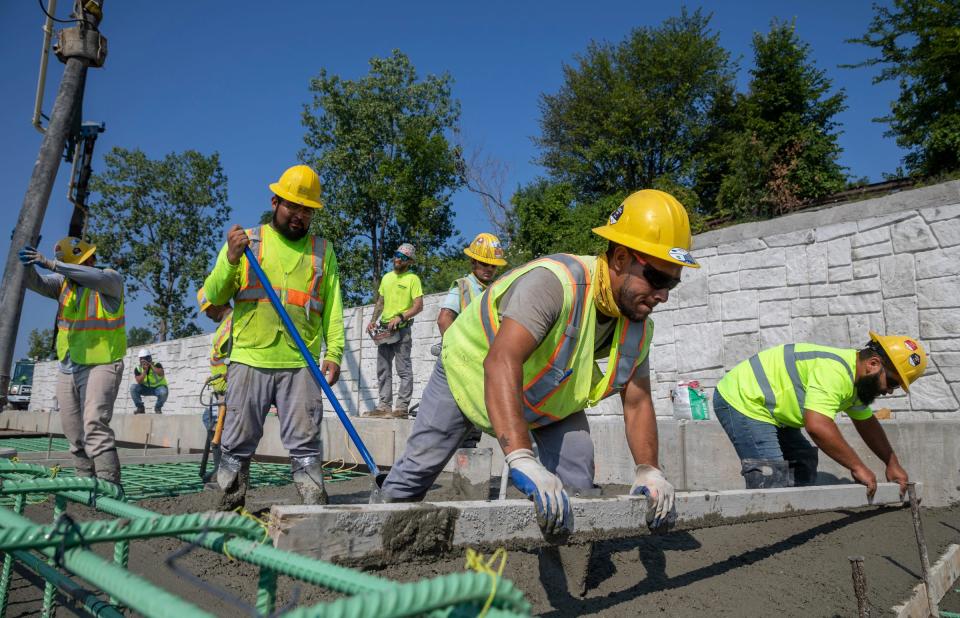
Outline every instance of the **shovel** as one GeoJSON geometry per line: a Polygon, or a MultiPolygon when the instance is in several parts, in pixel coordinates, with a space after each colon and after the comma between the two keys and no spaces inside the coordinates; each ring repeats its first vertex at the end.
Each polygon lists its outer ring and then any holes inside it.
{"type": "Polygon", "coordinates": [[[265,290],[271,303],[281,319],[285,327],[296,344],[303,358],[306,362],[313,378],[316,383],[330,402],[346,431],[359,452],[374,480],[379,473],[379,470],[352,423],[330,387],[324,378],[318,366],[292,321],[276,294],[270,282],[250,248],[246,246],[244,253],[256,276],[265,290]]]}

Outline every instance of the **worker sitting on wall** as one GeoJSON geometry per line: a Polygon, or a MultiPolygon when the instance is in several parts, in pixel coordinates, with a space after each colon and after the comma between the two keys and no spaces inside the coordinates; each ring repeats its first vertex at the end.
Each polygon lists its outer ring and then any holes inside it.
{"type": "Polygon", "coordinates": [[[661,530],[674,518],[674,489],[659,469],[656,417],[650,389],[648,352],[653,333],[652,311],[680,281],[681,267],[699,267],[689,252],[691,237],[687,211],[672,195],[651,189],[631,194],[595,232],[609,241],[607,250],[597,256],[553,255],[529,262],[494,281],[478,302],[471,303],[444,334],[442,352],[423,394],[418,414],[405,450],[372,498],[389,502],[421,500],[473,424],[499,439],[513,484],[534,500],[540,527],[547,534],[573,529],[573,517],[568,494],[598,495],[594,480],[594,447],[584,409],[615,393],[621,396],[626,437],[635,463],[632,493],[648,496],[648,525],[661,530]],[[609,357],[605,372],[594,361],[609,357]],[[539,461],[532,451],[532,439],[538,443],[539,461]]]}
{"type": "MultiPolygon", "coordinates": [[[[441,338],[460,313],[475,299],[481,295],[496,276],[498,269],[506,264],[503,249],[499,239],[494,234],[480,232],[463,252],[470,258],[471,272],[465,276],[455,280],[441,305],[437,319],[437,323],[441,338]]],[[[483,433],[474,426],[464,439],[463,448],[475,448],[483,433]]],[[[433,345],[431,351],[435,356],[439,356],[443,343],[433,345]]]]}
{"type": "Polygon", "coordinates": [[[806,343],[786,344],[769,348],[738,364],[719,381],[714,396],[714,412],[733,444],[742,463],[741,472],[748,488],[763,488],[812,485],[817,481],[818,451],[801,433],[803,427],[817,446],[833,459],[850,470],[855,481],[866,486],[870,497],[876,492],[876,476],[863,462],[842,436],[834,421],[838,412],[845,412],[868,447],[886,464],[886,480],[898,483],[903,492],[908,479],[881,426],[869,407],[877,396],[890,394],[902,387],[905,391],[925,370],[927,359],[925,351],[915,339],[899,336],[881,336],[871,331],[869,343],[861,350],[836,348],[806,343]]]}
{"type": "MultiPolygon", "coordinates": [[[[214,305],[206,297],[204,290],[200,288],[197,294],[197,299],[201,312],[218,325],[213,337],[209,359],[211,375],[209,379],[209,385],[213,394],[213,404],[205,408],[202,417],[202,422],[211,440],[216,429],[219,409],[226,392],[226,376],[232,337],[232,308],[230,304],[214,305]]],[[[212,468],[204,475],[203,482],[208,482],[215,476],[221,457],[221,449],[219,443],[211,444],[213,459],[212,468]]]]}
{"type": "Polygon", "coordinates": [[[326,504],[328,499],[323,484],[321,432],[322,394],[297,346],[273,306],[244,252],[247,246],[257,258],[313,358],[321,358],[324,343],[327,348],[320,369],[329,385],[337,383],[344,346],[343,312],[338,263],[330,242],[308,232],[315,210],[322,208],[320,178],[309,166],[299,165],[288,168],[277,182],[270,184],[273,217],[270,223],[246,230],[234,224],[203,287],[208,301],[219,306],[234,300],[230,362],[227,367],[226,414],[221,443],[222,454],[216,481],[222,491],[218,508],[230,511],[244,504],[249,482],[249,464],[263,435],[264,420],[272,405],[277,405],[281,442],[290,454],[293,481],[303,504],[326,504]]]}
{"type": "Polygon", "coordinates": [[[127,342],[125,324],[123,278],[117,271],[95,267],[95,246],[75,237],[65,237],[54,246],[55,260],[50,260],[31,247],[24,247],[19,253],[19,259],[26,266],[38,266],[53,272],[43,276],[28,267],[25,281],[28,288],[42,295],[59,300],[57,319],[56,349],[60,369],[56,386],[56,393],[63,431],[70,444],[76,476],[99,478],[120,485],[121,473],[113,429],[109,425],[122,378],[127,342]]]}
{"type": "Polygon", "coordinates": [[[168,397],[169,393],[168,383],[165,375],[165,371],[161,363],[153,361],[150,351],[145,348],[138,352],[139,365],[134,368],[134,375],[135,383],[130,385],[130,394],[135,406],[134,414],[142,414],[146,411],[143,401],[143,396],[151,396],[156,398],[154,408],[155,414],[162,414],[162,408],[168,397]]]}

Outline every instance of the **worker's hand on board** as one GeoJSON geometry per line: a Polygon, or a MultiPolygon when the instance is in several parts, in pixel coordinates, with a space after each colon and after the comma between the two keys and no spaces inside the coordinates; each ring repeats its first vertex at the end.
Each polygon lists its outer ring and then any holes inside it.
{"type": "Polygon", "coordinates": [[[40,253],[34,248],[28,245],[22,248],[18,253],[19,260],[26,266],[33,265],[41,267],[52,271],[55,267],[55,261],[47,258],[40,253]]]}
{"type": "Polygon", "coordinates": [[[547,470],[534,456],[530,449],[517,449],[506,455],[506,462],[509,467],[509,476],[515,487],[535,501],[538,524],[545,535],[556,535],[573,530],[573,515],[568,496],[559,478],[547,470]]]}
{"type": "Polygon", "coordinates": [[[888,482],[894,482],[898,484],[900,489],[900,498],[903,498],[907,489],[907,484],[909,480],[908,475],[904,468],[897,461],[891,461],[886,468],[886,478],[888,482]]]}
{"type": "Polygon", "coordinates": [[[338,381],[340,374],[340,366],[332,361],[324,360],[321,366],[321,372],[324,376],[329,386],[333,386],[338,381]]]}
{"type": "Polygon", "coordinates": [[[652,466],[644,464],[638,464],[635,470],[635,478],[629,494],[634,495],[645,495],[647,499],[647,523],[650,530],[664,532],[672,526],[676,518],[675,503],[675,490],[672,484],[668,482],[660,470],[652,466]]]}
{"type": "Polygon", "coordinates": [[[239,261],[250,241],[244,229],[239,225],[234,224],[229,230],[227,236],[227,258],[230,264],[237,265],[239,261]]]}
{"type": "Polygon", "coordinates": [[[875,474],[868,468],[864,464],[851,470],[852,475],[855,482],[866,486],[868,499],[872,499],[877,489],[877,483],[875,474]]]}

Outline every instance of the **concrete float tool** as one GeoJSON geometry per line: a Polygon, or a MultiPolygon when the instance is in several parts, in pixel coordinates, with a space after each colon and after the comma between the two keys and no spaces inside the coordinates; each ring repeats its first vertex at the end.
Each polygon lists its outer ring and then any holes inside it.
{"type": "Polygon", "coordinates": [[[338,417],[361,456],[367,466],[372,479],[376,479],[379,472],[378,468],[352,423],[331,388],[327,383],[320,370],[294,324],[279,299],[271,283],[250,248],[246,246],[244,253],[257,278],[265,290],[272,305],[278,314],[287,330],[296,344],[299,351],[307,364],[313,378],[333,407],[338,417]]]}

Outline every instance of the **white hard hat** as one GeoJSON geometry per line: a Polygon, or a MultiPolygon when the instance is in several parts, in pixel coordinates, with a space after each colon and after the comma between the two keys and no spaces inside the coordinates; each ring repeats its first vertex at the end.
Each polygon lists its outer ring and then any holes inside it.
{"type": "Polygon", "coordinates": [[[140,350],[138,354],[138,358],[152,357],[151,356],[150,351],[145,348],[140,350]]]}

